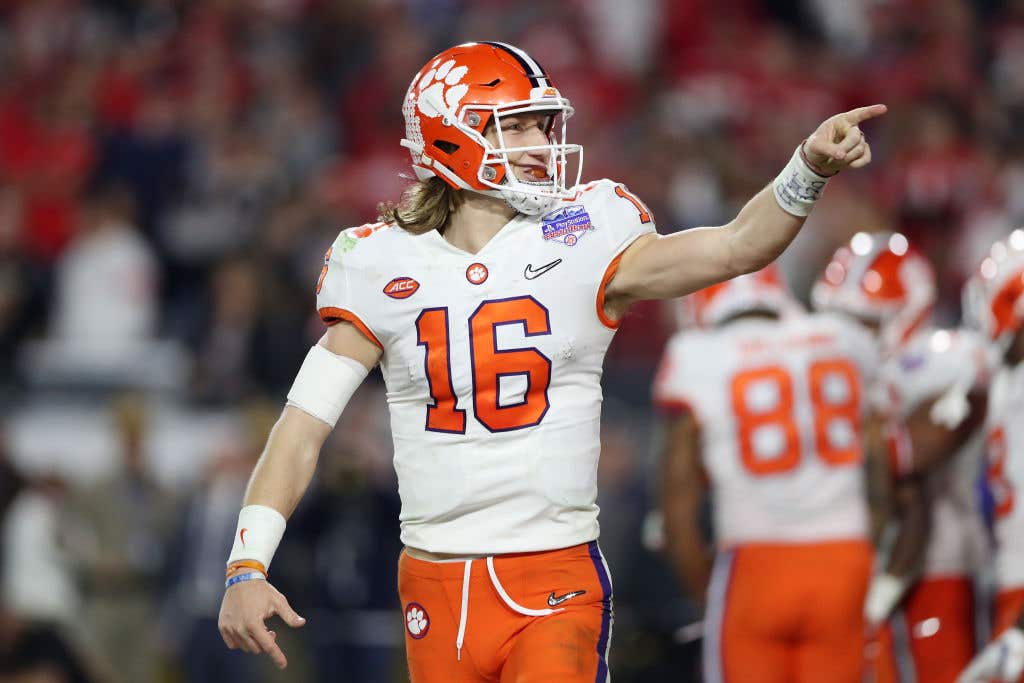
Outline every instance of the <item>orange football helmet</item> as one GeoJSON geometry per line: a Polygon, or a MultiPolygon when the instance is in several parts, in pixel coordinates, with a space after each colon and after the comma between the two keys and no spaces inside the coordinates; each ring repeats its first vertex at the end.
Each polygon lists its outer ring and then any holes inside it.
{"type": "Polygon", "coordinates": [[[975,273],[965,284],[963,294],[963,309],[965,322],[983,332],[994,341],[1006,344],[1024,325],[1024,230],[1016,229],[1005,239],[992,244],[989,255],[983,261],[975,273]]]}
{"type": "Polygon", "coordinates": [[[871,233],[857,232],[848,243],[837,250],[812,289],[811,296],[815,310],[841,312],[879,325],[879,336],[883,348],[892,351],[900,347],[919,329],[928,322],[937,296],[935,274],[928,260],[912,247],[903,234],[887,232],[871,233]]]}
{"type": "Polygon", "coordinates": [[[773,263],[761,270],[721,282],[688,295],[682,299],[682,325],[704,328],[715,327],[736,316],[754,312],[766,312],[780,316],[800,310],[800,306],[792,296],[785,284],[778,266],[773,263]]]}
{"type": "Polygon", "coordinates": [[[582,146],[565,143],[566,121],[574,112],[569,100],[562,96],[544,69],[524,51],[508,44],[495,42],[474,42],[456,46],[442,52],[427,63],[413,79],[406,94],[403,109],[406,125],[406,137],[400,144],[410,150],[414,169],[418,178],[440,177],[452,186],[502,198],[518,211],[532,215],[546,211],[560,199],[571,197],[582,173],[582,146]],[[547,132],[549,144],[507,148],[502,138],[500,117],[525,113],[538,113],[552,115],[547,132]],[[509,163],[508,154],[542,150],[548,151],[547,177],[543,180],[525,181],[516,177],[509,163]],[[575,180],[570,185],[566,179],[567,157],[579,153],[575,180]],[[500,143],[494,147],[483,135],[490,124],[494,126],[500,143]]]}

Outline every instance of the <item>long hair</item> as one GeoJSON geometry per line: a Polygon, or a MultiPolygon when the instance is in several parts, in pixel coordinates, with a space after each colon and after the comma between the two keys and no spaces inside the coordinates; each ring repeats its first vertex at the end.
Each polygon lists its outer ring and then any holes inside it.
{"type": "Polygon", "coordinates": [[[418,235],[434,229],[443,234],[453,213],[464,202],[462,192],[454,188],[439,177],[434,176],[424,180],[417,180],[406,189],[398,203],[385,202],[380,204],[378,208],[380,221],[394,223],[408,232],[418,235]]]}

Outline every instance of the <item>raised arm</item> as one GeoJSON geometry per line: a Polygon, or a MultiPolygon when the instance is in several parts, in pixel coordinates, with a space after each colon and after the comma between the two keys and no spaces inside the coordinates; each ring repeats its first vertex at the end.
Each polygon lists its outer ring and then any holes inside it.
{"type": "Polygon", "coordinates": [[[351,324],[343,322],[332,326],[308,355],[289,395],[289,402],[273,429],[248,485],[229,565],[229,579],[236,582],[226,588],[219,617],[219,628],[227,647],[256,654],[267,653],[278,668],[287,667],[287,659],[276,642],[276,634],[266,628],[264,621],[276,613],[292,628],[306,623],[291,607],[285,597],[266,580],[266,572],[284,530],[284,525],[308,487],[316,467],[321,448],[349,397],[369,370],[378,362],[382,351],[351,324]]]}
{"type": "Polygon", "coordinates": [[[777,258],[796,235],[829,177],[846,168],[860,168],[871,162],[871,150],[858,124],[885,113],[885,105],[871,105],[833,116],[822,123],[804,142],[782,173],[748,202],[734,219],[724,226],[691,229],[665,236],[650,235],[639,239],[625,251],[616,273],[605,291],[606,310],[615,317],[636,300],[675,298],[741,274],[758,270],[777,258]]]}

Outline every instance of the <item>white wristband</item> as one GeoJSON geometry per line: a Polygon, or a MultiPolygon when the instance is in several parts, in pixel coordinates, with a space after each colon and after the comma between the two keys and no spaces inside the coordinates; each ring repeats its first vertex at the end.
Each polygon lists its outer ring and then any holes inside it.
{"type": "Polygon", "coordinates": [[[772,183],[773,193],[778,204],[786,212],[799,217],[806,217],[811,211],[815,203],[820,197],[828,181],[827,177],[822,176],[812,170],[803,159],[801,153],[802,143],[796,150],[787,165],[772,183]]]}
{"type": "Polygon", "coordinates": [[[286,521],[283,515],[275,509],[260,505],[248,505],[241,509],[233,546],[227,564],[242,560],[251,560],[261,563],[267,571],[285,530],[286,521]]]}
{"type": "Polygon", "coordinates": [[[314,344],[308,353],[287,396],[288,403],[334,427],[347,403],[369,372],[366,367],[354,359],[335,354],[318,344],[314,344]]]}

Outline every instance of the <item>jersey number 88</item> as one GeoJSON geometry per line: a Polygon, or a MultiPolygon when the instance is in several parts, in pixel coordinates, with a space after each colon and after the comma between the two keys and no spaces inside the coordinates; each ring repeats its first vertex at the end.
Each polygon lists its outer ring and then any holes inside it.
{"type": "MultiPolygon", "coordinates": [[[[733,377],[731,387],[731,402],[737,422],[741,459],[746,469],[757,476],[776,474],[791,470],[799,465],[801,454],[801,439],[794,413],[794,382],[786,368],[775,365],[744,370],[733,377]],[[759,455],[755,446],[755,433],[762,428],[775,428],[784,434],[784,443],[778,454],[768,458],[759,455]],[[778,399],[767,409],[756,409],[749,401],[756,384],[772,386],[778,399]]],[[[814,417],[815,450],[820,458],[829,465],[845,465],[859,462],[861,455],[859,435],[860,415],[860,389],[857,371],[849,361],[838,359],[818,360],[810,365],[808,375],[810,401],[814,417]],[[839,420],[850,430],[848,442],[840,444],[834,443],[831,433],[833,422],[839,420]],[[831,397],[826,386],[830,380],[843,382],[845,390],[831,397]]]]}

